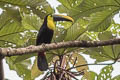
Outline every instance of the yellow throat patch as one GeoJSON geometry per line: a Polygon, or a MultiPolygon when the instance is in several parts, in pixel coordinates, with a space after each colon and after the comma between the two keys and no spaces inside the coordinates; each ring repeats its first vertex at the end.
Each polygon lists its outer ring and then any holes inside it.
{"type": "Polygon", "coordinates": [[[49,29],[54,30],[55,30],[55,25],[53,19],[53,17],[49,15],[47,18],[47,25],[49,29]]]}

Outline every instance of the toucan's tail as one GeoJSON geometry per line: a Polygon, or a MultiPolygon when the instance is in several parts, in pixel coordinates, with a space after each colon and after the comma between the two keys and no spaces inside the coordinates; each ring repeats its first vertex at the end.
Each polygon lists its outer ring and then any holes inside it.
{"type": "Polygon", "coordinates": [[[44,53],[45,52],[39,52],[38,55],[37,63],[38,69],[42,71],[46,71],[48,69],[48,65],[46,57],[44,53]]]}

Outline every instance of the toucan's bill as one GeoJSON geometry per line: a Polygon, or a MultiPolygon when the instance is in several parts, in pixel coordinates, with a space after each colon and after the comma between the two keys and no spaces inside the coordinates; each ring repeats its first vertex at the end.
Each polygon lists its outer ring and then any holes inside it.
{"type": "Polygon", "coordinates": [[[54,13],[53,17],[54,21],[67,21],[74,22],[74,20],[69,16],[59,15],[55,15],[54,13]]]}

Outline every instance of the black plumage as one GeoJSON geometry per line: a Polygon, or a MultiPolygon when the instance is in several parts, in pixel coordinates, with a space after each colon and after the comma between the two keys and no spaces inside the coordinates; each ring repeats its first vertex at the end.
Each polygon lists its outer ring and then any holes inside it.
{"type": "MultiPolygon", "coordinates": [[[[43,25],[41,27],[37,36],[36,45],[40,45],[44,43],[47,44],[45,43],[49,44],[51,42],[54,32],[55,26],[54,21],[68,21],[73,22],[73,19],[72,18],[68,16],[58,15],[47,15],[44,20],[43,25]]],[[[48,65],[47,60],[45,54],[45,52],[38,52],[38,54],[37,65],[39,70],[44,71],[48,69],[48,65]]]]}
{"type": "MultiPolygon", "coordinates": [[[[48,28],[47,23],[47,17],[49,16],[46,16],[44,20],[44,22],[39,31],[36,42],[36,45],[40,45],[44,43],[50,43],[52,39],[54,31],[48,28]]],[[[44,71],[48,69],[48,65],[47,60],[45,54],[45,52],[39,52],[38,55],[37,63],[38,67],[41,71],[44,71]]]]}

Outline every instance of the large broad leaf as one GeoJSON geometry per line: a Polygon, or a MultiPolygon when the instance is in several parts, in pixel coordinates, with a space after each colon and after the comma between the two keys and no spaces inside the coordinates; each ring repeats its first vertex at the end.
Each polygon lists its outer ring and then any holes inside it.
{"type": "Polygon", "coordinates": [[[77,9],[80,11],[75,15],[77,19],[78,15],[79,17],[82,16],[88,16],[92,13],[97,12],[111,8],[118,8],[118,3],[117,5],[116,1],[112,0],[104,0],[106,1],[102,0],[83,0],[83,1],[77,9]],[[104,2],[104,3],[103,4],[103,2],[104,2]]]}
{"type": "Polygon", "coordinates": [[[28,65],[29,67],[31,63],[30,60],[26,60],[26,61],[15,64],[14,63],[14,59],[15,61],[16,57],[9,57],[11,58],[6,58],[7,64],[8,62],[9,67],[11,70],[15,70],[20,77],[24,78],[24,80],[34,80],[32,79],[31,78],[31,73],[30,75],[31,72],[29,68],[28,70],[28,65]]]}
{"type": "MultiPolygon", "coordinates": [[[[36,43],[36,33],[35,33],[31,31],[27,31],[29,32],[25,31],[27,32],[23,33],[24,35],[24,39],[23,37],[24,41],[24,46],[35,45],[36,43]]],[[[33,53],[33,54],[22,55],[20,56],[16,56],[16,58],[14,62],[15,63],[17,63],[25,60],[29,58],[37,55],[38,54],[33,53]]]]}
{"type": "Polygon", "coordinates": [[[53,9],[51,7],[48,3],[49,2],[41,2],[37,7],[33,7],[30,9],[32,9],[34,14],[36,14],[42,19],[44,19],[45,16],[49,14],[52,14],[53,13],[53,9]],[[41,3],[42,3],[42,4],[41,5],[41,3]],[[41,6],[41,7],[40,8],[40,6],[41,6]]]}
{"type": "Polygon", "coordinates": [[[13,1],[9,0],[0,0],[0,4],[5,4],[0,6],[0,7],[6,10],[8,10],[6,9],[10,6],[4,7],[6,4],[11,4],[15,9],[17,5],[17,7],[19,7],[21,12],[30,13],[31,13],[31,9],[33,13],[38,15],[39,17],[44,18],[46,14],[47,15],[49,13],[53,13],[53,10],[46,0],[26,0],[28,1],[22,0],[13,1]]]}
{"type": "Polygon", "coordinates": [[[97,48],[91,48],[87,49],[87,51],[83,53],[86,54],[90,55],[91,58],[96,59],[96,62],[101,62],[111,60],[113,59],[107,55],[105,54],[107,53],[104,53],[102,48],[101,47],[97,48]]]}
{"type": "Polygon", "coordinates": [[[99,40],[108,40],[113,38],[112,33],[110,31],[106,31],[106,32],[99,33],[98,36],[99,40]]]}
{"type": "Polygon", "coordinates": [[[70,10],[70,6],[68,6],[68,1],[66,5],[63,0],[60,0],[63,5],[58,7],[59,8],[57,8],[59,12],[66,13],[67,10],[67,14],[72,15],[70,16],[74,17],[75,21],[76,20],[80,17],[85,17],[89,16],[93,13],[105,10],[108,10],[109,8],[114,9],[114,8],[118,8],[118,12],[119,10],[119,3],[116,2],[118,1],[112,0],[104,0],[106,1],[102,0],[84,0],[78,5],[76,5],[78,6],[71,9],[70,10]]]}
{"type": "Polygon", "coordinates": [[[20,0],[15,1],[7,0],[0,0],[2,2],[11,4],[23,6],[26,5],[31,5],[32,6],[40,4],[40,2],[45,1],[43,0],[26,0],[28,1],[20,0]]]}
{"type": "MultiPolygon", "coordinates": [[[[91,71],[89,72],[91,77],[90,76],[89,80],[108,80],[106,79],[113,80],[119,80],[120,79],[120,75],[118,75],[112,78],[112,74],[113,68],[110,64],[110,66],[106,66],[103,68],[102,69],[100,72],[100,74],[98,74],[94,72],[91,71]]],[[[84,79],[83,78],[83,80],[84,80],[84,79]]]]}
{"type": "Polygon", "coordinates": [[[62,28],[56,28],[56,30],[55,30],[52,42],[60,42],[64,41],[64,37],[65,38],[67,34],[67,30],[62,28]]]}
{"type": "MultiPolygon", "coordinates": [[[[76,40],[80,40],[80,36],[86,32],[86,29],[85,29],[88,22],[89,21],[87,21],[83,19],[78,19],[76,22],[67,29],[63,30],[65,29],[57,29],[57,31],[55,31],[55,35],[53,39],[53,43],[54,41],[57,42],[65,41],[76,40]]],[[[66,48],[62,49],[55,50],[55,51],[58,55],[63,54],[70,52],[71,52],[77,49],[78,48],[66,48]]],[[[68,25],[67,24],[67,23],[63,25],[64,26],[68,25]]]]}
{"type": "Polygon", "coordinates": [[[89,72],[90,76],[89,80],[95,80],[96,76],[97,78],[97,73],[91,71],[89,72]]]}
{"type": "Polygon", "coordinates": [[[22,19],[24,19],[22,21],[24,28],[31,30],[39,30],[39,29],[41,26],[43,22],[40,18],[37,18],[39,17],[35,15],[25,14],[22,19]]]}
{"type": "Polygon", "coordinates": [[[87,23],[88,22],[82,19],[79,19],[75,22],[77,23],[75,23],[67,30],[67,34],[64,40],[67,41],[72,40],[76,40],[87,30],[83,27],[85,27],[87,23]],[[72,37],[71,38],[71,36],[72,36],[72,37]]]}
{"type": "Polygon", "coordinates": [[[5,7],[5,9],[0,16],[2,20],[4,18],[4,21],[6,21],[5,18],[9,20],[10,18],[13,19],[14,21],[17,21],[17,23],[19,23],[20,24],[21,23],[21,17],[19,12],[19,9],[14,7],[5,7]],[[4,16],[6,16],[4,17],[4,16]],[[7,17],[7,18],[6,18],[7,17]]]}
{"type": "MultiPolygon", "coordinates": [[[[75,66],[87,64],[87,63],[84,57],[77,53],[73,53],[71,58],[70,61],[72,64],[73,65],[75,66]]],[[[88,70],[88,66],[80,66],[82,67],[77,67],[76,70],[79,71],[84,71],[84,77],[88,79],[90,78],[88,70]]]]}
{"type": "Polygon", "coordinates": [[[97,80],[101,80],[101,79],[105,80],[110,79],[108,80],[112,80],[111,72],[113,71],[113,67],[111,66],[107,66],[103,68],[98,76],[97,80]]]}
{"type": "Polygon", "coordinates": [[[57,0],[60,2],[66,7],[69,9],[70,9],[79,5],[83,0],[57,0]]]}
{"type": "Polygon", "coordinates": [[[48,52],[46,52],[47,63],[48,62],[49,63],[53,60],[54,60],[55,55],[52,53],[52,51],[48,52]]]}
{"type": "MultiPolygon", "coordinates": [[[[113,46],[104,46],[103,49],[103,53],[107,54],[106,55],[107,57],[107,55],[112,58],[116,57],[113,55],[115,54],[113,50],[113,46]]],[[[99,33],[98,38],[101,40],[108,40],[113,38],[112,33],[108,31],[101,33],[99,33]],[[106,38],[106,36],[107,36],[107,37],[106,38]]]]}
{"type": "Polygon", "coordinates": [[[112,20],[110,19],[112,19],[112,15],[117,11],[118,11],[118,8],[111,9],[111,7],[109,10],[101,11],[103,12],[98,12],[93,15],[92,14],[91,20],[88,26],[88,30],[91,31],[103,31],[107,29],[110,25],[112,20]]]}
{"type": "Polygon", "coordinates": [[[25,60],[32,57],[38,55],[34,53],[32,54],[30,54],[28,55],[29,54],[25,55],[17,56],[15,60],[14,59],[14,64],[16,64],[25,60]]]}
{"type": "MultiPolygon", "coordinates": [[[[53,37],[53,42],[59,42],[66,41],[75,40],[79,40],[79,37],[86,31],[85,26],[86,28],[87,21],[83,19],[79,19],[76,21],[77,22],[70,26],[69,24],[70,27],[67,29],[60,29],[58,28],[55,32],[54,39],[53,37]]],[[[67,48],[69,49],[65,48],[64,49],[60,49],[54,50],[58,55],[65,54],[66,52],[70,52],[76,49],[77,48],[67,48]]],[[[66,26],[67,24],[67,23],[63,25],[63,24],[61,25],[66,26]]]]}
{"type": "MultiPolygon", "coordinates": [[[[64,39],[64,41],[79,40],[80,40],[80,36],[86,32],[86,28],[85,30],[87,22],[87,21],[83,19],[79,19],[68,29],[67,29],[64,39]]],[[[61,54],[64,54],[69,52],[69,53],[79,48],[64,48],[62,52],[61,50],[61,54]]]]}
{"type": "MultiPolygon", "coordinates": [[[[98,74],[94,72],[91,71],[89,72],[91,77],[87,80],[108,80],[106,79],[112,80],[116,80],[114,79],[118,80],[120,80],[118,78],[120,77],[118,76],[117,76],[112,79],[112,74],[111,76],[113,69],[114,68],[110,65],[111,66],[106,66],[103,68],[102,69],[100,72],[100,74],[98,74]]],[[[83,79],[81,80],[86,80],[84,79],[83,79]]]]}
{"type": "MultiPolygon", "coordinates": [[[[114,45],[110,46],[106,46],[94,48],[88,48],[86,52],[83,53],[90,55],[90,57],[96,59],[96,62],[101,62],[110,60],[114,60],[118,59],[119,55],[119,53],[120,53],[118,49],[119,47],[119,45],[115,46],[117,45],[114,45]]],[[[101,40],[108,40],[113,38],[112,33],[107,31],[108,32],[100,33],[98,36],[98,38],[101,40]]]]}
{"type": "Polygon", "coordinates": [[[24,44],[24,41],[22,36],[23,35],[19,34],[27,30],[23,28],[25,27],[22,27],[21,22],[22,18],[21,18],[18,8],[12,7],[4,7],[5,10],[1,13],[3,14],[0,14],[0,22],[1,20],[0,24],[1,22],[0,27],[0,40],[1,42],[0,43],[5,43],[3,44],[5,45],[1,44],[0,45],[5,47],[6,46],[10,46],[15,47],[16,46],[20,46],[24,44]]]}
{"type": "Polygon", "coordinates": [[[1,16],[0,21],[4,21],[2,22],[4,23],[0,24],[0,41],[4,43],[5,42],[7,43],[4,45],[0,45],[3,46],[8,45],[8,43],[13,43],[11,44],[19,45],[19,46],[25,43],[24,42],[22,39],[22,35],[20,33],[25,31],[24,27],[23,27],[15,20],[8,16],[7,15],[6,11],[5,13],[4,11],[0,16],[0,18],[1,16]],[[5,17],[7,16],[7,18],[5,17]]]}
{"type": "MultiPolygon", "coordinates": [[[[119,58],[120,51],[119,48],[120,45],[113,45],[109,46],[104,46],[103,49],[105,52],[107,56],[108,54],[111,58],[115,59],[119,58]]],[[[114,38],[112,35],[112,33],[108,31],[105,32],[101,33],[98,35],[98,36],[100,40],[108,40],[114,38]],[[107,36],[107,37],[106,38],[106,36],[107,36]]]]}
{"type": "Polygon", "coordinates": [[[11,0],[0,0],[1,3],[13,4],[12,5],[21,6],[22,7],[22,6],[31,6],[31,7],[36,7],[36,6],[39,6],[42,5],[43,6],[44,5],[44,6],[49,6],[46,3],[48,2],[46,0],[27,0],[26,2],[25,0],[17,0],[17,1],[11,1],[11,0]],[[44,5],[45,3],[46,5],[44,5]]]}
{"type": "Polygon", "coordinates": [[[120,45],[117,45],[113,46],[114,53],[114,57],[119,59],[120,57],[120,48],[119,50],[120,46],[120,45]]]}
{"type": "Polygon", "coordinates": [[[116,76],[111,80],[119,80],[120,79],[120,75],[116,76]]]}
{"type": "Polygon", "coordinates": [[[37,66],[37,58],[36,58],[32,67],[31,72],[31,78],[34,79],[44,73],[40,71],[37,66]]]}
{"type": "Polygon", "coordinates": [[[60,13],[67,13],[69,16],[70,12],[69,14],[69,9],[68,9],[64,6],[63,5],[59,5],[57,8],[57,9],[59,12],[60,13]]]}
{"type": "Polygon", "coordinates": [[[16,23],[19,23],[20,26],[21,22],[22,19],[18,8],[12,7],[6,7],[5,9],[8,16],[14,20],[18,22],[16,23]]]}

